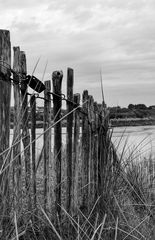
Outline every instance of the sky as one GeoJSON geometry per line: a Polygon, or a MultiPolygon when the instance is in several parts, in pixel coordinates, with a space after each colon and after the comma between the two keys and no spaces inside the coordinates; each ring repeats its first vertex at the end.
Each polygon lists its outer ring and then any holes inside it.
{"type": "Polygon", "coordinates": [[[125,107],[132,103],[134,104],[143,103],[148,106],[155,105],[155,0],[54,0],[28,0],[24,1],[18,0],[0,0],[0,28],[10,30],[11,42],[12,46],[20,46],[20,49],[26,53],[28,74],[32,73],[38,59],[40,59],[34,75],[42,80],[46,64],[47,64],[44,80],[50,80],[53,70],[63,70],[64,75],[63,80],[63,91],[65,94],[66,88],[66,77],[67,67],[74,68],[74,93],[81,92],[86,89],[94,96],[95,101],[102,102],[101,85],[100,79],[102,74],[102,77],[105,100],[108,106],[120,106],[125,107]]]}

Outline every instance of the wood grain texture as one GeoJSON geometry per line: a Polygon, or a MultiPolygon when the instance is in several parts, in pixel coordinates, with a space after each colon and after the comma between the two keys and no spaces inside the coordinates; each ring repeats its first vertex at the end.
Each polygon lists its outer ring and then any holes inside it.
{"type": "Polygon", "coordinates": [[[45,81],[45,86],[46,88],[44,92],[44,98],[46,99],[44,102],[44,144],[43,142],[44,148],[44,209],[45,211],[49,210],[50,206],[50,181],[49,177],[50,171],[51,151],[51,127],[50,129],[51,121],[51,94],[50,96],[51,88],[51,81],[49,80],[47,81],[45,81]]]}
{"type": "Polygon", "coordinates": [[[55,122],[54,129],[54,167],[56,175],[55,184],[54,182],[55,192],[55,202],[56,214],[58,214],[60,220],[61,218],[61,186],[62,172],[61,174],[62,168],[61,170],[62,162],[62,125],[60,120],[61,118],[61,112],[62,104],[61,93],[62,81],[63,75],[62,71],[54,71],[52,75],[53,89],[53,94],[54,92],[53,99],[53,110],[54,124],[55,122]]]}
{"type": "Polygon", "coordinates": [[[13,167],[13,183],[15,191],[15,195],[16,199],[15,200],[15,206],[17,214],[20,210],[21,206],[21,200],[22,198],[21,193],[22,195],[21,188],[21,173],[22,169],[21,164],[21,153],[20,155],[21,149],[21,141],[20,143],[21,137],[21,103],[20,84],[20,75],[19,77],[20,69],[20,48],[18,47],[14,47],[13,49],[14,53],[13,64],[13,69],[15,73],[13,75],[14,84],[13,82],[14,102],[14,120],[13,139],[13,145],[15,145],[13,148],[13,160],[14,158],[13,167]]]}
{"type": "Polygon", "coordinates": [[[83,104],[82,127],[82,203],[81,208],[83,208],[87,213],[88,209],[88,193],[89,175],[89,160],[90,142],[90,133],[88,117],[88,106],[89,108],[88,102],[88,98],[89,98],[87,89],[86,91],[85,89],[83,92],[83,98],[82,100],[83,104]]]}
{"type": "Polygon", "coordinates": [[[66,139],[66,151],[67,169],[67,187],[66,192],[67,196],[66,201],[66,209],[69,214],[71,210],[71,198],[73,194],[72,191],[72,149],[72,139],[73,129],[72,131],[73,125],[73,113],[69,114],[73,109],[73,105],[70,101],[74,102],[73,101],[73,90],[74,78],[74,74],[73,69],[69,68],[67,70],[67,98],[69,101],[66,102],[67,112],[68,116],[67,116],[66,139]]]}
{"type": "Polygon", "coordinates": [[[21,91],[22,109],[22,140],[24,148],[24,152],[25,170],[25,188],[26,192],[27,208],[29,210],[31,210],[32,203],[31,200],[31,160],[30,141],[30,136],[28,123],[29,119],[28,106],[27,85],[24,80],[25,80],[27,72],[26,57],[25,52],[21,51],[20,52],[20,72],[22,77],[21,82],[21,91]]]}
{"type": "MultiPolygon", "coordinates": [[[[32,188],[33,204],[33,208],[35,212],[35,216],[37,213],[36,209],[37,207],[37,197],[36,180],[36,140],[35,142],[36,138],[36,99],[35,95],[32,95],[30,99],[31,115],[31,139],[32,145],[31,143],[32,149],[32,188]]],[[[35,217],[34,219],[36,219],[35,217]]]]}
{"type": "MultiPolygon", "coordinates": [[[[4,151],[9,147],[10,131],[10,108],[11,88],[11,84],[10,77],[11,71],[10,73],[11,59],[11,49],[10,36],[10,32],[6,30],[0,30],[0,169],[2,170],[9,161],[9,155],[8,151],[3,154],[3,150],[4,151]]],[[[5,173],[0,175],[0,185],[1,191],[0,191],[2,194],[8,190],[7,175],[8,168],[5,173]]]]}
{"type": "MultiPolygon", "coordinates": [[[[73,135],[74,133],[73,146],[73,155],[72,172],[72,182],[73,182],[72,186],[72,190],[73,194],[72,199],[73,213],[76,214],[79,206],[78,197],[80,197],[78,193],[79,187],[79,172],[80,168],[79,164],[79,160],[80,154],[79,156],[80,146],[80,111],[78,108],[74,113],[74,130],[73,135]]],[[[74,103],[78,104],[77,105],[77,107],[80,103],[80,94],[76,93],[78,94],[74,94],[74,103]]]]}
{"type": "Polygon", "coordinates": [[[8,166],[6,170],[2,173],[0,172],[0,227],[2,230],[1,222],[2,224],[2,219],[4,215],[9,217],[10,215],[10,211],[9,204],[10,200],[9,191],[9,185],[10,155],[11,151],[4,151],[9,148],[10,132],[10,110],[11,88],[11,83],[10,79],[11,71],[10,73],[11,59],[11,49],[10,36],[10,32],[6,30],[0,30],[0,171],[2,170],[7,166],[8,166]]]}
{"type": "MultiPolygon", "coordinates": [[[[11,73],[9,69],[11,65],[11,50],[10,35],[9,31],[5,30],[0,30],[0,153],[1,153],[6,149],[9,147],[10,124],[10,106],[11,88],[10,75],[11,73]]],[[[0,156],[0,168],[2,167],[3,163],[3,161],[6,155],[5,154],[0,156]]]]}

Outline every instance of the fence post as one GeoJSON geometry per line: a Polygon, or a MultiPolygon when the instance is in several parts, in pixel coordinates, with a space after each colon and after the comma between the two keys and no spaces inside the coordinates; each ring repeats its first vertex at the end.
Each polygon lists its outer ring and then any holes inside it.
{"type": "MultiPolygon", "coordinates": [[[[110,177],[111,171],[111,163],[109,160],[108,152],[109,148],[108,144],[108,122],[107,122],[105,108],[104,110],[103,105],[100,104],[98,107],[99,109],[99,136],[98,155],[98,196],[100,196],[99,205],[99,209],[103,209],[105,207],[103,206],[104,200],[104,194],[107,190],[108,185],[107,184],[109,183],[108,178],[110,177]]],[[[100,211],[100,217],[103,217],[103,211],[100,211]]]]}
{"type": "Polygon", "coordinates": [[[36,186],[36,140],[35,142],[36,136],[36,99],[35,95],[32,95],[30,99],[31,115],[31,134],[32,150],[32,180],[33,196],[33,208],[35,212],[34,213],[36,216],[36,211],[37,203],[36,205],[37,200],[37,196],[36,193],[37,195],[36,186]]]}
{"type": "Polygon", "coordinates": [[[14,72],[13,76],[14,84],[13,90],[14,88],[14,122],[13,141],[13,146],[15,143],[15,146],[13,148],[13,159],[15,159],[13,163],[13,189],[15,189],[14,195],[15,193],[15,206],[16,212],[20,211],[21,206],[22,202],[22,195],[21,187],[22,189],[21,178],[21,173],[22,169],[21,164],[21,153],[20,155],[21,149],[21,103],[20,88],[19,84],[20,80],[19,74],[20,70],[20,48],[18,47],[14,47],[13,49],[14,53],[14,57],[13,68],[14,72]]]}
{"type": "Polygon", "coordinates": [[[88,185],[89,191],[89,210],[90,210],[94,203],[94,194],[95,190],[94,186],[95,182],[94,177],[94,161],[95,161],[93,153],[94,145],[94,140],[95,122],[94,104],[94,100],[92,96],[89,96],[88,109],[88,115],[90,130],[87,131],[90,131],[90,140],[89,145],[90,143],[89,158],[89,187],[88,185]]]}
{"type": "Polygon", "coordinates": [[[61,108],[62,104],[61,93],[61,88],[63,75],[62,71],[54,71],[52,75],[53,89],[53,109],[54,127],[54,169],[56,172],[56,177],[54,185],[55,191],[55,202],[56,214],[58,214],[59,218],[60,220],[61,218],[61,173],[62,155],[61,157],[62,149],[62,137],[61,132],[62,134],[61,123],[61,108]]]}
{"type": "Polygon", "coordinates": [[[51,94],[50,96],[51,88],[51,81],[49,80],[47,81],[45,81],[45,85],[44,98],[45,98],[44,105],[44,210],[47,211],[47,210],[50,206],[50,181],[49,177],[50,171],[51,153],[51,127],[50,129],[51,121],[51,94]]]}
{"type": "MultiPolygon", "coordinates": [[[[73,210],[76,214],[76,211],[78,207],[78,189],[79,177],[78,179],[79,173],[79,151],[80,151],[79,147],[80,129],[80,112],[78,108],[74,113],[74,135],[73,152],[73,167],[72,165],[73,173],[73,187],[72,185],[73,191],[73,210]]],[[[74,94],[74,103],[78,105],[80,104],[80,94],[74,94]]]]}
{"type": "Polygon", "coordinates": [[[98,198],[98,150],[99,142],[98,129],[99,125],[98,123],[99,119],[98,112],[98,107],[97,102],[94,102],[95,119],[95,127],[94,125],[95,129],[94,142],[93,154],[94,164],[94,173],[95,191],[94,196],[95,194],[95,200],[99,199],[98,198]]]}
{"type": "MultiPolygon", "coordinates": [[[[104,142],[105,140],[103,136],[102,119],[101,105],[98,104],[98,111],[99,117],[98,121],[99,125],[98,132],[98,138],[99,142],[98,149],[98,195],[100,198],[101,199],[102,197],[102,188],[104,184],[103,181],[104,181],[103,176],[104,156],[105,151],[103,150],[104,146],[104,142]]],[[[101,200],[100,200],[99,207],[100,209],[101,204],[101,200]]]]}
{"type": "Polygon", "coordinates": [[[90,136],[89,126],[88,115],[88,91],[86,90],[84,90],[83,95],[83,100],[82,98],[83,103],[83,107],[82,124],[82,202],[81,209],[85,215],[86,212],[87,214],[88,208],[88,193],[89,175],[89,156],[90,144],[89,146],[90,136]]]}
{"type": "Polygon", "coordinates": [[[69,101],[67,101],[67,115],[68,113],[67,120],[67,124],[66,146],[66,151],[67,169],[67,187],[66,192],[67,196],[66,203],[66,209],[69,214],[71,210],[72,186],[72,136],[73,118],[73,113],[70,114],[69,113],[73,110],[73,105],[70,101],[74,102],[73,101],[73,92],[74,74],[73,69],[69,68],[67,70],[67,98],[69,101]]]}
{"type": "Polygon", "coordinates": [[[1,172],[6,165],[9,161],[9,151],[4,151],[9,148],[10,130],[10,108],[11,86],[10,77],[11,55],[11,49],[10,36],[10,32],[6,30],[0,30],[0,206],[1,204],[0,209],[1,213],[0,214],[0,218],[4,216],[5,214],[6,208],[8,204],[8,197],[7,199],[8,191],[8,170],[2,173],[1,172]]]}
{"type": "Polygon", "coordinates": [[[21,70],[20,68],[22,78],[21,81],[21,91],[22,109],[22,138],[24,149],[25,170],[25,183],[26,193],[27,206],[28,210],[31,210],[31,194],[30,190],[31,184],[31,166],[30,147],[30,138],[28,122],[29,123],[28,103],[27,89],[27,85],[24,80],[25,80],[27,72],[26,60],[26,56],[24,52],[22,51],[20,51],[20,64],[21,70]]]}

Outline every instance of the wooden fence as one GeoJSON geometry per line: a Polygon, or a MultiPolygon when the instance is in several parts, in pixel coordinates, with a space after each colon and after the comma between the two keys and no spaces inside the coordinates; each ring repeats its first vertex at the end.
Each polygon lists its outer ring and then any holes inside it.
{"type": "Polygon", "coordinates": [[[74,71],[70,68],[67,69],[67,91],[66,98],[62,92],[62,87],[63,73],[60,71],[54,71],[52,75],[52,79],[44,82],[45,87],[43,100],[44,104],[44,111],[43,132],[40,136],[36,135],[36,108],[37,100],[40,95],[35,92],[31,94],[28,93],[28,86],[35,80],[31,77],[27,83],[27,79],[26,54],[17,47],[13,47],[13,70],[11,67],[11,56],[10,35],[8,31],[4,30],[0,30],[0,135],[0,164],[1,210],[5,205],[10,214],[13,208],[19,218],[23,211],[29,213],[34,220],[37,217],[41,208],[51,219],[58,217],[60,221],[63,215],[69,214],[73,216],[79,213],[88,214],[99,200],[103,193],[104,175],[106,163],[109,158],[108,148],[111,147],[108,128],[108,113],[104,106],[104,103],[100,104],[94,101],[93,97],[85,90],[82,95],[73,92],[74,78],[74,71]],[[11,85],[13,85],[14,105],[13,141],[10,146],[10,111],[11,85]],[[62,142],[62,123],[65,121],[66,131],[66,144],[64,148],[62,142]],[[39,156],[36,154],[37,140],[42,137],[43,139],[43,145],[39,156]],[[66,111],[62,117],[62,101],[66,101],[66,111]],[[51,129],[55,132],[53,137],[51,129]]]}

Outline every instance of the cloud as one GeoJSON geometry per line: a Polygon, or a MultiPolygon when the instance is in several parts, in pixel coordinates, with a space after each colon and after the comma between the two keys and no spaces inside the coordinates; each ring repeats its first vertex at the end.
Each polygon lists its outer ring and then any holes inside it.
{"type": "MultiPolygon", "coordinates": [[[[22,9],[20,10],[25,10],[27,11],[29,9],[35,8],[39,5],[43,5],[42,1],[34,0],[21,1],[19,0],[4,0],[6,1],[0,0],[1,9],[0,11],[8,10],[10,11],[11,9],[11,11],[22,9]]],[[[46,4],[50,1],[48,0],[44,0],[44,4],[46,4]]]]}
{"type": "MultiPolygon", "coordinates": [[[[26,51],[28,62],[28,71],[31,72],[38,58],[41,56],[41,61],[40,65],[37,69],[38,76],[42,76],[44,65],[47,58],[48,62],[46,77],[50,76],[53,70],[61,68],[65,71],[67,67],[73,67],[77,78],[76,89],[81,91],[83,88],[87,87],[100,99],[98,92],[100,92],[99,75],[100,68],[102,70],[104,81],[104,85],[113,96],[117,97],[121,95],[120,99],[123,103],[130,99],[131,90],[130,85],[134,87],[136,93],[137,86],[142,83],[141,88],[146,89],[147,85],[152,86],[155,76],[154,64],[155,58],[155,31],[154,27],[155,21],[155,0],[132,0],[128,1],[120,0],[87,0],[83,1],[67,0],[47,0],[43,1],[37,0],[18,1],[20,0],[4,1],[0,1],[1,6],[0,13],[1,28],[8,28],[11,32],[12,45],[20,45],[22,50],[26,51]],[[124,90],[119,90],[121,85],[124,90]],[[123,102],[123,96],[125,96],[125,100],[123,102]]],[[[143,92],[138,90],[139,98],[144,96],[143,92]]],[[[150,102],[153,99],[152,90],[150,90],[150,102]]],[[[135,94],[133,100],[138,98],[135,94]]],[[[115,101],[115,99],[109,102],[115,101]]]]}
{"type": "Polygon", "coordinates": [[[142,84],[133,85],[129,85],[129,83],[125,88],[122,84],[114,87],[106,87],[104,88],[105,94],[106,99],[109,106],[113,106],[120,105],[126,107],[131,103],[137,104],[141,103],[145,103],[147,106],[154,105],[154,95],[153,97],[155,85],[154,83],[150,84],[144,84],[146,83],[142,84]],[[114,100],[115,98],[115,102],[114,100]]]}

